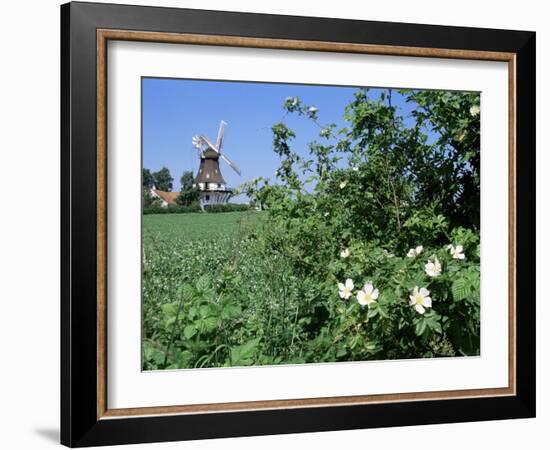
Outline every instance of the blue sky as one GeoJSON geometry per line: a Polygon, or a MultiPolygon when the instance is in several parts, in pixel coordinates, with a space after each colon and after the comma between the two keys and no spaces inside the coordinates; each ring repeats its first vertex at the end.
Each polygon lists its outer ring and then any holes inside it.
{"type": "MultiPolygon", "coordinates": [[[[319,122],[323,124],[335,123],[340,127],[344,126],[343,115],[345,107],[353,98],[356,87],[281,84],[174,79],[143,78],[143,166],[155,172],[164,166],[168,167],[174,179],[174,190],[180,190],[179,178],[184,170],[192,170],[195,175],[199,162],[191,141],[195,134],[204,134],[215,142],[221,119],[228,123],[226,130],[222,151],[241,168],[242,175],[238,176],[225,162],[220,161],[222,174],[230,187],[235,187],[258,176],[274,179],[274,173],[280,164],[277,155],[273,152],[271,126],[283,120],[297,134],[292,143],[293,150],[303,155],[307,155],[307,144],[318,137],[319,128],[308,119],[291,114],[285,116],[283,105],[286,98],[297,96],[306,104],[316,106],[319,110],[319,122]]],[[[396,91],[392,101],[406,112],[411,109],[411,105],[407,105],[396,91]]],[[[373,95],[377,95],[376,90],[372,90],[373,95]]]]}

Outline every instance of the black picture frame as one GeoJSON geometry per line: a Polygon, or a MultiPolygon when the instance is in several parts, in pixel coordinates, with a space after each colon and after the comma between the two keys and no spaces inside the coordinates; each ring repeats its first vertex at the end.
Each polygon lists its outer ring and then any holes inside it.
{"type": "Polygon", "coordinates": [[[61,5],[61,444],[73,447],[321,431],[534,417],[535,411],[535,144],[535,33],[531,32],[303,17],[73,2],[61,5]],[[97,140],[96,136],[97,108],[96,58],[98,29],[129,30],[313,41],[514,53],[516,57],[515,185],[516,189],[516,294],[516,334],[515,395],[489,397],[329,406],[116,418],[98,418],[97,363],[98,359],[97,306],[97,140]]]}

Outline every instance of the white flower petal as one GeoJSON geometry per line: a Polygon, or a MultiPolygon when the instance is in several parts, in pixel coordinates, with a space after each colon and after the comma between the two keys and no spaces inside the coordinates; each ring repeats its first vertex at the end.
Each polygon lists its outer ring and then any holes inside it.
{"type": "Polygon", "coordinates": [[[350,253],[349,248],[346,248],[341,251],[340,255],[342,258],[346,258],[350,256],[350,253]]]}
{"type": "Polygon", "coordinates": [[[406,256],[410,258],[415,257],[416,255],[416,253],[414,249],[410,249],[407,254],[406,256]]]}
{"type": "Polygon", "coordinates": [[[422,305],[418,304],[415,306],[415,310],[419,313],[424,315],[425,309],[422,305]]]}
{"type": "Polygon", "coordinates": [[[455,247],[455,251],[458,253],[462,253],[463,251],[463,247],[462,245],[458,245],[455,247]]]}
{"type": "Polygon", "coordinates": [[[421,288],[419,292],[422,297],[425,297],[429,296],[430,292],[425,288],[423,288],[425,287],[421,288]]]}
{"type": "Polygon", "coordinates": [[[357,295],[357,299],[358,301],[361,305],[365,305],[367,304],[365,296],[365,294],[363,291],[359,291],[357,295]]]}
{"type": "Polygon", "coordinates": [[[413,296],[416,296],[418,294],[418,290],[419,290],[418,286],[415,286],[414,290],[413,288],[413,296]]]}
{"type": "Polygon", "coordinates": [[[417,246],[415,249],[416,254],[419,255],[423,250],[423,246],[417,246]]]}
{"type": "Polygon", "coordinates": [[[354,288],[354,284],[352,280],[353,279],[348,278],[345,282],[345,287],[350,290],[352,290],[354,288]]]}
{"type": "Polygon", "coordinates": [[[425,297],[423,301],[423,306],[432,308],[432,301],[430,297],[425,297]]]}
{"type": "Polygon", "coordinates": [[[363,290],[366,294],[371,294],[373,290],[373,285],[369,283],[368,283],[364,285],[363,290]]]}
{"type": "Polygon", "coordinates": [[[338,286],[339,290],[343,290],[345,289],[345,285],[342,283],[338,283],[338,286]]]}
{"type": "Polygon", "coordinates": [[[371,297],[373,300],[377,300],[379,296],[379,291],[378,289],[374,289],[374,290],[371,295],[371,297]]]}

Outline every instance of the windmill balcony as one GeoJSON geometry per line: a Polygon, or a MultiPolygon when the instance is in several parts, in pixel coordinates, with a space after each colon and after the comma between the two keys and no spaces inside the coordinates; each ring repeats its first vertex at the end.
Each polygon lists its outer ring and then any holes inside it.
{"type": "Polygon", "coordinates": [[[212,183],[208,183],[208,187],[207,189],[211,191],[224,191],[226,190],[226,186],[224,184],[212,183]]]}

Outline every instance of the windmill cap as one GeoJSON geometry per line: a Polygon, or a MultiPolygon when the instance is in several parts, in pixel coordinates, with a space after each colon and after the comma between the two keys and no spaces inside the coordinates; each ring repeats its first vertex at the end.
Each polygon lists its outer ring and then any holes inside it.
{"type": "Polygon", "coordinates": [[[203,152],[202,151],[201,158],[210,159],[215,159],[219,158],[219,154],[217,152],[210,148],[208,148],[208,149],[203,152]]]}

